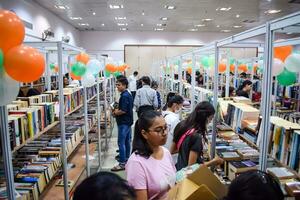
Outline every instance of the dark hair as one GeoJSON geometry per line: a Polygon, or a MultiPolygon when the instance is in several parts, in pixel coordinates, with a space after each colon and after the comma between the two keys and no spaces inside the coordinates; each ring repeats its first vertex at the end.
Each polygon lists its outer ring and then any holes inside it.
{"type": "Polygon", "coordinates": [[[208,118],[213,115],[215,114],[215,110],[213,106],[213,105],[206,101],[205,101],[198,103],[194,110],[189,116],[186,120],[184,120],[182,125],[179,126],[182,126],[175,131],[174,129],[174,136],[173,141],[177,144],[183,134],[188,130],[192,128],[196,129],[196,132],[199,132],[204,140],[207,141],[206,134],[207,129],[206,127],[208,122],[208,118]]]}
{"type": "Polygon", "coordinates": [[[152,81],[151,87],[153,88],[154,87],[158,87],[158,83],[156,81],[152,81]]]}
{"type": "Polygon", "coordinates": [[[133,75],[136,75],[134,76],[138,75],[138,72],[137,71],[134,71],[133,75]]]}
{"type": "Polygon", "coordinates": [[[177,94],[174,92],[169,92],[167,95],[166,99],[166,103],[162,109],[164,111],[167,109],[168,105],[167,105],[169,100],[171,100],[169,99],[177,94]]]}
{"type": "MultiPolygon", "coordinates": [[[[232,96],[232,94],[235,90],[235,88],[231,86],[229,88],[229,96],[232,96]]],[[[226,95],[226,89],[225,85],[222,89],[222,97],[225,97],[226,95]]]]}
{"type": "Polygon", "coordinates": [[[121,84],[126,86],[126,89],[128,85],[128,81],[126,77],[125,76],[121,76],[119,77],[118,77],[116,82],[122,83],[121,84]]]}
{"type": "Polygon", "coordinates": [[[252,82],[249,80],[245,80],[245,82],[244,80],[242,84],[239,89],[240,90],[241,90],[247,86],[248,85],[252,85],[252,82]]]}
{"type": "Polygon", "coordinates": [[[167,103],[167,105],[169,108],[173,106],[172,105],[175,103],[178,104],[182,104],[184,101],[183,97],[179,95],[174,95],[176,96],[171,97],[167,103]]]}
{"type": "Polygon", "coordinates": [[[143,76],[141,79],[144,84],[149,85],[150,85],[151,81],[149,77],[147,76],[143,76]]]}
{"type": "Polygon", "coordinates": [[[279,184],[275,178],[268,174],[262,171],[256,170],[252,170],[241,174],[236,178],[234,179],[229,187],[228,195],[223,200],[254,200],[283,200],[284,196],[282,192],[279,184]]]}
{"type": "Polygon", "coordinates": [[[153,124],[153,122],[156,117],[160,117],[162,115],[158,112],[153,110],[147,110],[140,115],[139,119],[135,122],[134,137],[132,147],[132,152],[144,157],[149,158],[152,153],[153,153],[152,150],[147,141],[143,136],[142,134],[142,130],[143,130],[147,131],[153,124]]]}
{"type": "Polygon", "coordinates": [[[128,185],[128,183],[117,175],[113,173],[109,172],[100,172],[98,173],[93,175],[85,179],[75,190],[73,200],[83,200],[87,199],[92,200],[125,200],[132,199],[130,200],[136,199],[135,191],[132,187],[128,185]]]}
{"type": "Polygon", "coordinates": [[[248,75],[244,72],[240,73],[240,75],[242,78],[246,78],[247,76],[248,75]]]}

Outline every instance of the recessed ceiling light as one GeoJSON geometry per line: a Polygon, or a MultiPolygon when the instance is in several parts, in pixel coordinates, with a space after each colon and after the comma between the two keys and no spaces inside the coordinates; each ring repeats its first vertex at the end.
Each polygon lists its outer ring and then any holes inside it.
{"type": "Polygon", "coordinates": [[[241,16],[238,14],[237,13],[236,18],[239,18],[241,16]]]}
{"type": "Polygon", "coordinates": [[[144,24],[141,24],[141,26],[144,26],[144,24]]]}
{"type": "Polygon", "coordinates": [[[103,24],[102,22],[101,26],[105,26],[104,22],[103,24]]]}
{"type": "Polygon", "coordinates": [[[276,14],[280,12],[281,12],[281,10],[277,10],[273,9],[274,10],[271,9],[266,11],[265,10],[265,14],[276,14]]]}
{"type": "Polygon", "coordinates": [[[165,5],[164,7],[169,10],[173,10],[176,9],[176,6],[170,5],[165,5]]]}
{"type": "Polygon", "coordinates": [[[197,27],[204,27],[206,25],[204,24],[198,24],[193,26],[197,27]]]}
{"type": "Polygon", "coordinates": [[[227,11],[231,10],[231,7],[219,7],[221,8],[217,8],[216,11],[227,11]]]}
{"type": "Polygon", "coordinates": [[[117,23],[118,26],[128,26],[128,24],[126,23],[117,23]]]}
{"type": "Polygon", "coordinates": [[[231,32],[231,30],[222,30],[220,31],[226,33],[231,32]]]}
{"type": "Polygon", "coordinates": [[[163,21],[167,21],[169,19],[166,17],[161,17],[160,19],[163,21]]]}
{"type": "Polygon", "coordinates": [[[234,25],[233,28],[241,28],[243,26],[239,25],[234,25]]]}
{"type": "Polygon", "coordinates": [[[129,29],[127,28],[120,28],[121,31],[125,31],[129,29]]]}
{"type": "Polygon", "coordinates": [[[96,12],[91,13],[94,15],[96,15],[96,12]]]}
{"type": "Polygon", "coordinates": [[[194,28],[190,29],[188,30],[190,31],[198,31],[198,29],[194,28]]]}
{"type": "Polygon", "coordinates": [[[208,18],[206,18],[204,19],[201,20],[207,22],[209,21],[212,21],[214,19],[208,18]]]}
{"type": "Polygon", "coordinates": [[[161,24],[157,24],[157,26],[161,27],[163,25],[161,24]]]}
{"type": "Polygon", "coordinates": [[[145,14],[144,10],[142,13],[143,17],[145,14]]]}
{"type": "Polygon", "coordinates": [[[113,5],[111,4],[109,5],[110,9],[120,9],[125,7],[122,5],[113,5]]]}
{"type": "Polygon", "coordinates": [[[89,26],[89,24],[87,23],[80,23],[77,25],[84,26],[89,26]]]}
{"type": "Polygon", "coordinates": [[[115,20],[126,20],[126,17],[115,17],[115,20]]]}
{"type": "Polygon", "coordinates": [[[55,8],[63,10],[69,9],[69,7],[64,5],[55,5],[55,8]]]}
{"type": "Polygon", "coordinates": [[[80,17],[70,17],[71,20],[82,20],[82,18],[80,17]]]}
{"type": "Polygon", "coordinates": [[[215,26],[218,28],[221,26],[219,25],[215,26]]]}
{"type": "Polygon", "coordinates": [[[161,28],[156,28],[153,30],[158,31],[163,31],[165,29],[161,28]]]}

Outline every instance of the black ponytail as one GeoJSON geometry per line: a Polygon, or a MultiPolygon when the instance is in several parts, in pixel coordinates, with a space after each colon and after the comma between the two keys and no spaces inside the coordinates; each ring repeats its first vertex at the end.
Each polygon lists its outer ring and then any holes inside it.
{"type": "Polygon", "coordinates": [[[182,96],[178,95],[174,95],[176,96],[171,97],[167,103],[168,108],[172,107],[172,106],[174,103],[179,104],[183,104],[184,100],[182,96]]]}

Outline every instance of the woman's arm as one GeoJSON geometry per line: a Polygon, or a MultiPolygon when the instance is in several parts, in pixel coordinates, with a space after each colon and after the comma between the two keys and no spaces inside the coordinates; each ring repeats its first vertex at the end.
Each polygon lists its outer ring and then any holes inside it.
{"type": "Polygon", "coordinates": [[[136,192],[136,196],[137,196],[136,200],[147,200],[148,199],[147,190],[135,190],[136,192]]]}
{"type": "Polygon", "coordinates": [[[204,163],[207,167],[213,166],[220,165],[224,163],[224,160],[223,159],[219,157],[215,157],[215,158],[209,161],[204,163]]]}
{"type": "Polygon", "coordinates": [[[190,166],[196,163],[196,161],[197,163],[198,153],[194,151],[190,151],[189,154],[188,166],[190,166]]]}
{"type": "Polygon", "coordinates": [[[170,153],[173,154],[179,153],[178,152],[178,151],[175,143],[173,141],[170,148],[170,153]]]}

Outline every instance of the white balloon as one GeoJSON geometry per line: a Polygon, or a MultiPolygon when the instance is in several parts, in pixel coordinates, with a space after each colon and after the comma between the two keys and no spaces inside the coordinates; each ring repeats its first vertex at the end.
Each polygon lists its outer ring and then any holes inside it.
{"type": "Polygon", "coordinates": [[[81,83],[82,81],[82,86],[89,87],[93,86],[95,83],[95,79],[93,75],[94,74],[86,73],[82,78],[81,83]]]}
{"type": "Polygon", "coordinates": [[[285,61],[285,65],[286,69],[292,72],[300,72],[300,54],[292,54],[288,56],[285,61]]]}
{"type": "Polygon", "coordinates": [[[95,75],[99,73],[101,69],[101,65],[100,61],[99,61],[95,59],[91,59],[87,64],[87,73],[91,73],[91,74],[95,75]]]}
{"type": "Polygon", "coordinates": [[[273,76],[277,76],[278,75],[284,70],[284,64],[280,59],[274,58],[273,63],[273,67],[272,72],[273,76]]]}
{"type": "Polygon", "coordinates": [[[18,94],[19,90],[19,82],[14,80],[7,75],[4,71],[0,69],[0,106],[3,106],[8,104],[15,100],[18,94]]]}

